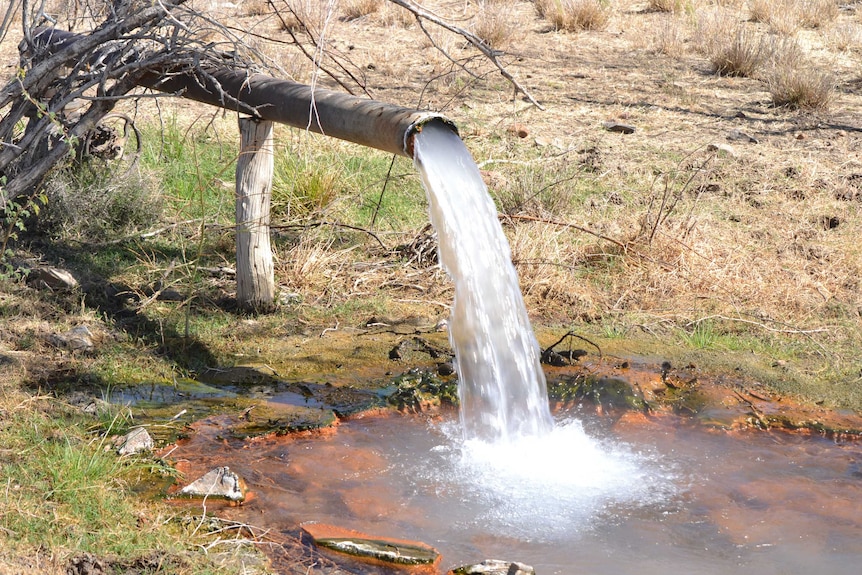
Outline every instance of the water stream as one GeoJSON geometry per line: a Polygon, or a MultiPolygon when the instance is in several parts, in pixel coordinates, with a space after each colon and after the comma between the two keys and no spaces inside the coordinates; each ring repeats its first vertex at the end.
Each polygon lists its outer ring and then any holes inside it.
{"type": "Polygon", "coordinates": [[[542,436],[554,427],[548,404],[545,378],[540,365],[540,350],[532,330],[511,258],[510,249],[497,216],[497,211],[471,155],[459,137],[449,127],[433,122],[426,125],[414,138],[415,162],[429,199],[430,219],[437,232],[440,262],[453,280],[455,292],[449,327],[450,342],[456,355],[462,426],[466,437],[505,442],[528,436],[542,436]]]}

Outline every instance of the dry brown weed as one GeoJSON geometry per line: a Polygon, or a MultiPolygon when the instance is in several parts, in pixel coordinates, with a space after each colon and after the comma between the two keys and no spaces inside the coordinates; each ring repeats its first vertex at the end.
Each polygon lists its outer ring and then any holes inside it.
{"type": "Polygon", "coordinates": [[[655,52],[667,55],[673,57],[678,57],[686,52],[686,42],[688,37],[686,24],[678,18],[674,17],[667,17],[661,19],[656,26],[654,32],[652,39],[652,48],[655,52]]]}
{"type": "Polygon", "coordinates": [[[472,31],[489,46],[495,49],[503,49],[509,46],[514,40],[516,32],[521,25],[517,18],[512,4],[499,0],[480,0],[476,14],[472,23],[472,31]]]}
{"type": "Polygon", "coordinates": [[[340,10],[345,20],[354,20],[376,13],[380,10],[384,0],[340,0],[339,5],[340,10]]]}
{"type": "Polygon", "coordinates": [[[613,10],[609,3],[602,0],[534,0],[536,8],[539,14],[553,24],[556,29],[570,31],[593,30],[603,30],[607,25],[613,10]]]}

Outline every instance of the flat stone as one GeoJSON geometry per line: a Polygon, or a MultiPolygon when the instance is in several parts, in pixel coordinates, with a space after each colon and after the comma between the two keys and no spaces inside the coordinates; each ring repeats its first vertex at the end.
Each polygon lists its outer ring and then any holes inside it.
{"type": "Polygon", "coordinates": [[[533,567],[517,562],[494,560],[490,559],[478,564],[459,567],[449,572],[449,575],[535,575],[535,571],[533,567]]]}
{"type": "Polygon", "coordinates": [[[332,525],[317,523],[306,523],[301,525],[303,532],[311,538],[316,546],[346,554],[359,559],[384,562],[397,565],[423,567],[434,566],[440,561],[440,555],[435,549],[423,543],[412,541],[373,536],[332,525]]]}
{"type": "Polygon", "coordinates": [[[61,334],[52,334],[49,339],[52,344],[59,348],[65,348],[74,351],[88,351],[94,348],[93,338],[93,334],[85,324],[71,329],[61,334]]]}
{"type": "Polygon", "coordinates": [[[635,132],[636,128],[631,125],[617,122],[613,121],[606,121],[602,124],[605,130],[612,132],[626,134],[631,134],[635,132]]]}
{"type": "Polygon", "coordinates": [[[246,497],[244,481],[227,467],[219,467],[212,470],[180,490],[178,494],[194,497],[213,497],[226,499],[232,501],[243,501],[246,497]]]}
{"type": "Polygon", "coordinates": [[[145,451],[151,451],[154,447],[154,441],[148,432],[144,427],[138,427],[129,431],[122,439],[118,451],[121,456],[134,454],[145,451]]]}
{"type": "Polygon", "coordinates": [[[35,286],[55,290],[71,290],[75,288],[79,285],[77,280],[73,277],[71,273],[62,269],[51,267],[35,267],[27,270],[27,282],[35,286]]]}
{"type": "Polygon", "coordinates": [[[727,135],[727,139],[733,141],[742,141],[752,143],[759,143],[758,139],[738,129],[735,129],[730,131],[727,135]]]}

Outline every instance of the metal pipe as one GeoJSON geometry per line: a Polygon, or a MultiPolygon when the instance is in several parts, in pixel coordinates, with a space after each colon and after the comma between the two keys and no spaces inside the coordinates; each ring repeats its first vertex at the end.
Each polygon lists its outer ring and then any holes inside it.
{"type": "Polygon", "coordinates": [[[324,89],[316,88],[258,73],[250,74],[243,71],[222,68],[206,70],[205,85],[200,78],[190,73],[158,78],[146,77],[140,84],[160,91],[178,93],[187,98],[303,129],[392,153],[413,157],[413,137],[424,124],[432,121],[441,122],[457,132],[455,125],[445,117],[431,112],[405,108],[391,104],[324,89]]]}
{"type": "MultiPolygon", "coordinates": [[[[444,116],[431,112],[400,107],[395,105],[310,86],[257,73],[223,67],[210,66],[203,69],[202,74],[184,70],[167,69],[149,73],[137,82],[141,86],[170,93],[237,112],[303,129],[396,154],[413,158],[413,138],[429,121],[442,123],[458,134],[456,125],[444,116]]],[[[51,51],[59,50],[75,41],[81,35],[52,28],[39,30],[36,36],[51,51]]]]}

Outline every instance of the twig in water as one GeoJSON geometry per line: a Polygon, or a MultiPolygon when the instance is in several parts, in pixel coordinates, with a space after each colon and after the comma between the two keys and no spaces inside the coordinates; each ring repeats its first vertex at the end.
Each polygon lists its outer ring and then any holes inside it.
{"type": "MultiPolygon", "coordinates": [[[[568,338],[577,338],[591,345],[597,349],[600,358],[604,355],[600,347],[595,343],[587,338],[579,335],[572,331],[569,331],[554,343],[542,351],[541,357],[543,362],[547,363],[551,363],[552,356],[566,357],[564,355],[554,351],[554,348],[560,344],[568,338]]],[[[570,362],[573,354],[570,348],[568,352],[569,358],[570,362]]]]}
{"type": "Polygon", "coordinates": [[[321,333],[319,337],[322,338],[326,335],[327,332],[332,331],[336,331],[338,330],[340,326],[340,322],[337,320],[334,328],[325,328],[321,333]]]}

